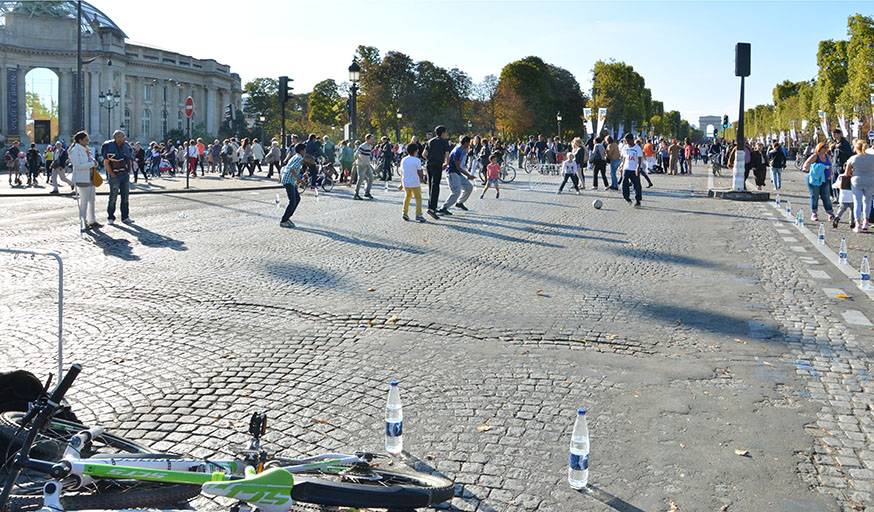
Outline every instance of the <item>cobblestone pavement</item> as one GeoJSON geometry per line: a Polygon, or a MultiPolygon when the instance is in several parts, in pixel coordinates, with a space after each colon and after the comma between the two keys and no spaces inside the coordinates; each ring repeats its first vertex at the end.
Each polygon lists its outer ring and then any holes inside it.
{"type": "MultiPolygon", "coordinates": [[[[288,456],[337,449],[380,449],[386,382],[399,378],[405,405],[405,448],[421,462],[458,482],[452,510],[506,511],[651,510],[864,510],[874,486],[874,451],[870,451],[869,327],[847,319],[874,318],[874,306],[804,240],[786,242],[787,223],[770,204],[744,204],[706,199],[707,180],[702,167],[694,177],[654,176],[641,210],[630,209],[614,192],[554,195],[556,177],[520,177],[503,191],[501,199],[469,200],[473,211],[423,225],[400,220],[401,192],[377,185],[375,202],[355,202],[345,187],[318,197],[305,193],[292,231],[279,228],[275,191],[141,196],[131,201],[135,225],[106,226],[98,235],[80,239],[72,204],[53,198],[3,199],[0,220],[2,246],[56,249],[65,257],[67,361],[80,361],[86,368],[70,395],[84,421],[100,423],[159,448],[208,456],[231,453],[250,412],[266,409],[272,419],[269,445],[288,456]],[[567,447],[575,408],[589,406],[592,441],[591,493],[573,493],[566,484],[567,447]],[[837,299],[822,288],[844,289],[850,299],[837,299]],[[601,211],[589,206],[595,197],[606,200],[601,211]]],[[[49,261],[6,258],[0,292],[0,368],[25,367],[44,374],[53,368],[55,274],[49,261]]]]}
{"type": "MultiPolygon", "coordinates": [[[[136,182],[131,181],[131,193],[136,195],[143,194],[155,194],[188,191],[200,192],[207,191],[251,189],[259,189],[273,186],[278,188],[278,174],[274,174],[274,178],[266,179],[266,170],[251,177],[247,174],[242,178],[221,177],[219,173],[206,173],[205,176],[190,177],[188,181],[188,187],[186,191],[186,181],[184,173],[179,172],[174,176],[164,175],[159,178],[153,178],[146,182],[142,177],[136,182]]],[[[18,187],[10,185],[7,175],[4,170],[0,175],[0,197],[19,197],[50,196],[52,188],[40,175],[37,180],[38,185],[34,187],[18,187]]],[[[67,196],[73,192],[69,186],[60,181],[59,188],[60,195],[67,196]]],[[[97,191],[97,195],[108,195],[110,185],[104,184],[97,191]]],[[[63,197],[54,197],[62,201],[63,197]]]]}

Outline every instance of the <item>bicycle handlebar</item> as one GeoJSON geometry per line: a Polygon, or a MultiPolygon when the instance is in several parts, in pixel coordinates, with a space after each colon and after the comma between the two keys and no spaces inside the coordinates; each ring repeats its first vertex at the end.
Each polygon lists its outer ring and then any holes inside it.
{"type": "Polygon", "coordinates": [[[80,364],[73,364],[68,371],[62,380],[54,390],[49,399],[52,403],[57,404],[61,401],[81,371],[82,369],[80,364]]]}

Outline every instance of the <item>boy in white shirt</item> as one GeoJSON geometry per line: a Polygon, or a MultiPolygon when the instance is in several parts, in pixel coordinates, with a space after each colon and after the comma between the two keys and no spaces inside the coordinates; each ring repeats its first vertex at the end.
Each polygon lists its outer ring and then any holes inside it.
{"type": "Polygon", "coordinates": [[[622,159],[621,165],[622,173],[622,191],[624,199],[630,204],[630,186],[633,185],[635,190],[635,202],[634,206],[638,209],[641,205],[642,195],[642,190],[640,178],[641,170],[643,163],[643,151],[634,141],[633,135],[629,133],[625,138],[625,145],[621,151],[622,159]]]}
{"type": "Polygon", "coordinates": [[[416,198],[416,220],[422,223],[426,221],[422,214],[421,182],[423,181],[422,162],[418,157],[418,145],[410,144],[407,148],[407,155],[401,160],[402,180],[402,184],[405,191],[405,197],[403,205],[403,219],[409,222],[408,211],[412,196],[416,198]]]}

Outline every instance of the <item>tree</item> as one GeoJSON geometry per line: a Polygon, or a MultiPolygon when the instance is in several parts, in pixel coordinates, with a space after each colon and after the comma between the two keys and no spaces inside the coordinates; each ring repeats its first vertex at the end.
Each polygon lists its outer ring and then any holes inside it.
{"type": "Polygon", "coordinates": [[[606,62],[598,60],[594,65],[595,105],[607,108],[607,116],[611,126],[618,130],[630,131],[633,125],[642,125],[647,119],[647,113],[652,107],[651,93],[647,95],[644,78],[630,66],[622,62],[606,62]]]}
{"type": "Polygon", "coordinates": [[[817,54],[817,62],[819,69],[816,85],[816,101],[818,109],[827,112],[832,119],[842,105],[838,106],[842,91],[847,83],[847,45],[846,41],[825,40],[820,42],[817,54]]]}
{"type": "Polygon", "coordinates": [[[345,102],[343,102],[340,96],[337,84],[333,79],[328,79],[320,82],[315,85],[312,92],[308,96],[308,119],[315,123],[327,126],[335,126],[341,124],[341,115],[344,109],[345,102]]]}
{"type": "Polygon", "coordinates": [[[848,18],[848,32],[850,36],[847,47],[847,67],[848,79],[844,91],[844,100],[843,104],[846,108],[847,114],[857,108],[862,112],[867,111],[870,100],[870,94],[874,92],[872,85],[872,69],[874,69],[874,18],[856,14],[848,18]]]}

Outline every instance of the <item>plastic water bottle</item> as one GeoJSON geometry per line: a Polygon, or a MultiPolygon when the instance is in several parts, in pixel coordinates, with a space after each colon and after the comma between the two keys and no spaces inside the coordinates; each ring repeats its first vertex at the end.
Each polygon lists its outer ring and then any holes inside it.
{"type": "Polygon", "coordinates": [[[821,246],[826,244],[825,229],[824,224],[820,222],[819,226],[818,235],[818,242],[821,246]]]}
{"type": "Polygon", "coordinates": [[[274,211],[278,211],[280,207],[280,196],[278,193],[275,195],[274,204],[274,211]]]}
{"type": "Polygon", "coordinates": [[[848,264],[848,254],[847,247],[846,238],[841,238],[841,240],[838,254],[839,258],[839,262],[842,264],[848,264]]]}
{"type": "Polygon", "coordinates": [[[588,479],[589,453],[590,446],[587,422],[586,417],[586,409],[582,407],[578,409],[570,443],[570,447],[568,473],[568,481],[570,486],[575,489],[582,489],[587,485],[588,479]]]}
{"type": "Polygon", "coordinates": [[[870,267],[868,257],[864,255],[860,268],[860,275],[861,287],[866,290],[871,289],[870,277],[870,267]]]}
{"type": "Polygon", "coordinates": [[[803,226],[804,222],[803,221],[803,210],[801,209],[800,208],[796,214],[795,226],[803,226]]]}
{"type": "Polygon", "coordinates": [[[775,205],[779,208],[781,204],[781,200],[780,195],[781,194],[777,193],[775,199],[775,205]]]}
{"type": "Polygon", "coordinates": [[[386,407],[385,420],[385,451],[392,455],[399,455],[403,450],[403,418],[402,407],[397,380],[391,380],[386,407]]]}
{"type": "Polygon", "coordinates": [[[787,215],[791,215],[791,210],[792,212],[791,205],[791,201],[788,201],[787,199],[786,206],[786,213],[787,215]]]}

